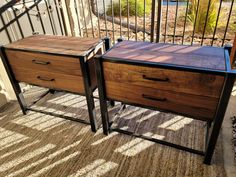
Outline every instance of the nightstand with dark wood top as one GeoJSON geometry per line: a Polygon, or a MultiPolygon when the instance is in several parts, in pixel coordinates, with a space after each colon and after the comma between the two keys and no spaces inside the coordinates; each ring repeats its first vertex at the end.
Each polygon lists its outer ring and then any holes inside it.
{"type": "Polygon", "coordinates": [[[236,76],[236,72],[232,68],[229,56],[228,50],[223,48],[179,45],[128,41],[124,41],[117,44],[106,53],[104,55],[96,57],[96,64],[98,80],[98,85],[103,126],[104,133],[107,134],[112,131],[116,131],[159,143],[204,156],[204,163],[210,164],[211,160],[227,106],[236,76]],[[137,134],[121,129],[113,128],[108,115],[107,108],[107,100],[119,101],[131,105],[178,114],[207,122],[206,148],[205,152],[178,145],[168,142],[137,134]]]}
{"type": "Polygon", "coordinates": [[[53,90],[66,91],[86,96],[90,121],[75,119],[65,116],[62,117],[91,125],[92,131],[96,131],[97,127],[95,118],[95,114],[93,92],[97,87],[97,83],[95,74],[94,55],[97,54],[102,54],[104,50],[104,43],[101,39],[59,36],[43,35],[35,35],[1,47],[1,57],[11,82],[17,97],[18,101],[23,112],[25,115],[27,110],[38,111],[27,106],[24,100],[23,95],[19,86],[19,82],[23,82],[34,85],[48,88],[53,90]]]}

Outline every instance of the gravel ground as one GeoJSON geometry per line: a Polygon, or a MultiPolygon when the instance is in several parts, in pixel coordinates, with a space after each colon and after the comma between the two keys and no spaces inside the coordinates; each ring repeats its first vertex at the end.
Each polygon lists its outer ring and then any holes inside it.
{"type": "MultiPolygon", "coordinates": [[[[174,39],[170,36],[163,37],[164,34],[173,35],[175,32],[175,35],[183,35],[183,30],[185,18],[186,6],[179,6],[177,15],[177,19],[176,28],[175,27],[175,22],[176,6],[169,6],[167,18],[167,26],[166,23],[166,6],[163,6],[162,11],[162,18],[161,31],[162,35],[161,38],[161,42],[178,43],[182,43],[182,37],[175,37],[174,39]]],[[[99,24],[100,22],[100,29],[102,37],[107,35],[116,40],[121,36],[125,39],[136,40],[144,40],[144,33],[142,32],[135,33],[131,30],[128,31],[128,28],[123,26],[121,28],[119,24],[113,24],[110,22],[108,20],[106,24],[104,20],[100,19],[99,24]],[[113,31],[113,27],[114,29],[114,34],[113,31]]],[[[220,13],[218,26],[217,27],[215,38],[223,38],[225,29],[226,29],[226,25],[228,18],[228,13],[230,9],[230,3],[223,3],[220,13]]],[[[236,24],[233,23],[236,22],[236,2],[233,7],[232,13],[230,18],[230,22],[227,31],[226,39],[225,44],[232,44],[234,36],[236,29],[236,24]]],[[[146,31],[150,32],[151,26],[151,15],[146,15],[146,17],[137,17],[137,26],[141,28],[145,27],[146,31]]],[[[184,44],[190,44],[192,39],[193,27],[192,23],[187,20],[185,31],[184,40],[184,44]]],[[[136,20],[134,16],[130,16],[129,18],[125,17],[121,17],[121,22],[129,22],[130,25],[135,25],[136,20]]],[[[195,33],[194,44],[200,44],[202,39],[202,33],[195,33]]],[[[99,37],[99,29],[97,26],[97,21],[95,16],[93,22],[95,36],[99,37]]],[[[215,46],[221,46],[222,42],[222,39],[216,39],[213,44],[215,46]]],[[[204,45],[211,45],[211,39],[204,39],[204,45]]],[[[145,40],[150,42],[150,35],[145,33],[145,40]]],[[[213,38],[213,33],[209,33],[204,35],[205,37],[213,38]]],[[[88,29],[89,36],[93,36],[92,30],[88,29]]],[[[116,20],[120,21],[120,17],[115,17],[116,20]]],[[[84,28],[83,32],[86,34],[86,30],[84,28]]],[[[218,3],[217,8],[218,8],[218,3]]]]}

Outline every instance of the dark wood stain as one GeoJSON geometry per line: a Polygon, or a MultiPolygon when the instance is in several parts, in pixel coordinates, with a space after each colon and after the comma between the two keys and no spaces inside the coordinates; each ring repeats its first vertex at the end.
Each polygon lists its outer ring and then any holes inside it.
{"type": "Polygon", "coordinates": [[[16,67],[12,67],[16,80],[17,80],[21,82],[25,82],[27,83],[36,85],[53,89],[69,91],[77,93],[84,93],[84,89],[83,78],[80,76],[76,76],[63,74],[55,73],[47,71],[34,70],[27,68],[16,67]],[[53,81],[47,81],[41,80],[43,79],[48,80],[53,79],[53,81]],[[42,79],[37,78],[39,77],[43,78],[42,79]]]}
{"type": "Polygon", "coordinates": [[[40,53],[30,52],[26,52],[10,50],[6,50],[6,54],[8,58],[8,60],[11,66],[18,67],[22,67],[31,69],[35,70],[59,73],[62,74],[77,75],[81,76],[82,75],[80,65],[79,59],[57,55],[44,54],[40,53]],[[35,60],[38,62],[48,62],[51,63],[47,65],[37,64],[32,61],[35,60]]]}
{"type": "Polygon", "coordinates": [[[212,97],[219,98],[220,93],[222,88],[221,88],[224,81],[224,76],[217,76],[210,74],[197,73],[165,69],[139,66],[135,65],[124,64],[107,62],[103,62],[104,72],[104,76],[106,81],[111,81],[119,83],[123,83],[130,84],[136,86],[141,86],[145,88],[154,88],[160,90],[165,90],[192,94],[212,97]],[[162,80],[169,79],[166,81],[156,81],[145,79],[145,77],[162,80]]]}
{"type": "Polygon", "coordinates": [[[172,112],[180,113],[195,117],[198,117],[202,119],[206,118],[206,119],[213,119],[216,107],[217,107],[218,99],[214,98],[194,95],[176,92],[159,90],[140,86],[136,86],[131,84],[125,83],[121,83],[113,81],[106,81],[105,86],[106,84],[106,93],[108,98],[125,102],[139,104],[169,111],[174,111],[172,112]],[[153,100],[153,98],[157,100],[153,100]]]}
{"type": "Polygon", "coordinates": [[[55,53],[69,55],[76,55],[81,56],[85,55],[88,51],[93,49],[99,44],[102,42],[101,39],[87,38],[72,37],[62,36],[42,35],[35,35],[23,39],[5,46],[5,48],[14,49],[22,49],[41,52],[51,53],[55,53]]]}
{"type": "Polygon", "coordinates": [[[93,56],[97,53],[103,53],[103,47],[102,43],[100,39],[71,37],[62,36],[40,35],[35,35],[23,39],[5,46],[7,58],[15,76],[16,80],[40,86],[59,90],[63,90],[77,93],[84,94],[84,85],[80,62],[83,58],[79,57],[84,57],[86,64],[88,65],[89,75],[91,81],[90,85],[91,89],[95,89],[97,86],[95,71],[95,66],[93,56]],[[84,55],[91,50],[91,54],[88,57],[84,56],[84,55]]]}
{"type": "Polygon", "coordinates": [[[225,63],[224,52],[224,48],[210,47],[188,46],[159,43],[139,42],[129,41],[125,41],[118,44],[111,50],[104,55],[104,57],[124,59],[133,60],[139,60],[151,62],[156,62],[177,65],[194,67],[218,70],[226,70],[225,63]]]}

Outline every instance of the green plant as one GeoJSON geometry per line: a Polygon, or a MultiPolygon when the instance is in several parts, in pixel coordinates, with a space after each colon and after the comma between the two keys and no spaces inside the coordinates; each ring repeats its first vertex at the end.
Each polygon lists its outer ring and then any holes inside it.
{"type": "MultiPolygon", "coordinates": [[[[129,15],[132,16],[136,15],[137,12],[137,16],[143,16],[144,14],[144,0],[128,0],[129,10],[129,15]]],[[[119,2],[119,1],[114,2],[113,7],[114,16],[119,16],[120,14],[120,6],[121,4],[121,15],[123,16],[127,16],[128,11],[127,0],[120,0],[120,4],[119,2]]],[[[151,0],[146,0],[146,6],[145,10],[146,14],[150,14],[151,10],[151,0]]],[[[112,6],[110,5],[107,11],[107,15],[112,15],[112,6]]]]}
{"type": "Polygon", "coordinates": [[[196,21],[195,27],[195,31],[196,33],[200,33],[203,32],[205,26],[205,22],[206,24],[205,32],[208,33],[213,32],[214,28],[215,28],[217,15],[217,10],[216,6],[217,0],[200,0],[199,1],[198,14],[197,12],[198,0],[191,0],[190,8],[189,9],[188,18],[193,25],[196,21]],[[210,4],[208,13],[207,13],[209,2],[210,1],[210,4]],[[206,17],[207,15],[207,19],[206,21],[206,17]]]}

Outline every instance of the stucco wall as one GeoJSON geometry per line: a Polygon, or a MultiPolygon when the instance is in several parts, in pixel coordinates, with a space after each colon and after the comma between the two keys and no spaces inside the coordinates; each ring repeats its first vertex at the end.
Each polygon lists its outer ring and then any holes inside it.
{"type": "Polygon", "coordinates": [[[1,59],[0,66],[0,106],[1,106],[7,102],[7,101],[11,100],[15,100],[16,98],[16,96],[15,95],[9,79],[6,72],[2,62],[2,61],[1,59]]]}

